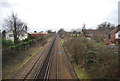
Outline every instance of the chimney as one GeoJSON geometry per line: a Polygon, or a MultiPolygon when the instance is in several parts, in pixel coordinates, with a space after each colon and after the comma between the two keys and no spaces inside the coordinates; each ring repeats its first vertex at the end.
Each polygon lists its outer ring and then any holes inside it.
{"type": "Polygon", "coordinates": [[[117,28],[117,31],[120,31],[120,23],[117,28]]]}
{"type": "Polygon", "coordinates": [[[34,31],[34,33],[37,33],[37,31],[34,31]]]}

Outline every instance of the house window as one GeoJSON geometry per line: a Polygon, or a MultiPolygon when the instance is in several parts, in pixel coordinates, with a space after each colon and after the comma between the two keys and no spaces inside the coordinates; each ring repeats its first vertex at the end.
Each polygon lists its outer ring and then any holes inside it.
{"type": "Polygon", "coordinates": [[[22,34],[20,35],[23,37],[26,35],[22,34]]]}
{"type": "Polygon", "coordinates": [[[117,36],[120,37],[120,34],[117,36]]]}
{"type": "Polygon", "coordinates": [[[111,38],[111,34],[109,34],[108,37],[109,40],[111,38]]]}
{"type": "Polygon", "coordinates": [[[13,37],[13,34],[9,34],[9,37],[13,37]]]}

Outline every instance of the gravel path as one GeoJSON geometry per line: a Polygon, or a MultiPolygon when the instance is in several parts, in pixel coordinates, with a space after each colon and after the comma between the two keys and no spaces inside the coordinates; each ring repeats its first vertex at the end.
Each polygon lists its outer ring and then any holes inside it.
{"type": "Polygon", "coordinates": [[[73,79],[72,75],[71,74],[69,69],[67,68],[69,67],[67,63],[63,54],[65,53],[63,51],[65,50],[62,50],[62,46],[60,45],[61,43],[59,42],[61,42],[59,38],[57,37],[56,39],[54,51],[52,58],[52,63],[50,71],[49,79],[73,79]]]}

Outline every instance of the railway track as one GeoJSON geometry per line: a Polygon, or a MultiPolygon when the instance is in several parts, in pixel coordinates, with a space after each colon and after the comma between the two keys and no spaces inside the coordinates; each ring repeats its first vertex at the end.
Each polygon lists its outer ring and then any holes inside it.
{"type": "Polygon", "coordinates": [[[26,75],[23,80],[24,81],[28,81],[26,80],[31,79],[33,81],[37,81],[41,80],[42,81],[46,81],[51,79],[55,79],[57,81],[60,79],[70,78],[70,79],[72,78],[71,73],[70,75],[68,68],[66,67],[69,67],[66,63],[64,59],[64,55],[60,54],[61,50],[62,51],[60,46],[60,42],[59,42],[60,40],[58,36],[59,35],[55,35],[55,37],[54,35],[51,41],[50,41],[48,45],[46,45],[44,50],[39,58],[32,67],[26,75]],[[32,78],[29,78],[30,74],[31,76],[32,74],[32,78]],[[33,70],[34,72],[35,73],[31,74],[32,72],[33,70]],[[38,68],[35,68],[36,67],[38,68]]]}
{"type": "Polygon", "coordinates": [[[49,44],[45,46],[45,49],[43,51],[40,57],[37,60],[33,65],[27,74],[25,75],[25,77],[23,78],[23,81],[27,81],[29,79],[29,76],[31,72],[34,68],[37,65],[41,58],[45,57],[45,59],[44,60],[43,63],[41,65],[40,64],[38,69],[35,75],[33,77],[32,79],[34,81],[38,80],[38,79],[43,79],[44,80],[44,79],[47,79],[49,77],[47,76],[49,74],[49,71],[48,71],[50,67],[50,62],[49,61],[50,61],[51,56],[50,53],[52,53],[51,49],[52,49],[53,46],[54,45],[55,37],[52,38],[52,40],[50,41],[50,44],[49,44]],[[41,71],[43,72],[41,73],[41,71]],[[41,75],[42,74],[42,75],[41,75]]]}
{"type": "Polygon", "coordinates": [[[44,62],[43,63],[40,69],[38,69],[38,71],[35,76],[34,81],[40,80],[45,81],[49,79],[49,75],[51,64],[52,53],[54,53],[53,47],[54,49],[55,43],[54,44],[55,40],[55,37],[53,41],[53,42],[49,50],[44,62]]]}
{"type": "MultiPolygon", "coordinates": [[[[57,66],[56,71],[56,80],[58,81],[59,77],[58,74],[59,76],[59,70],[58,72],[59,67],[58,60],[58,55],[56,53],[56,68],[57,66]]],[[[58,40],[58,39],[57,38],[57,40],[58,40]]],[[[56,51],[57,51],[57,50],[56,49],[56,51]]]]}

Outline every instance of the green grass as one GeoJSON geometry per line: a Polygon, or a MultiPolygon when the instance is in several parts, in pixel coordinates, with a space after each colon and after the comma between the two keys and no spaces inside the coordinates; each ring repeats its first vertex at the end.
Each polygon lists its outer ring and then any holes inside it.
{"type": "Polygon", "coordinates": [[[78,68],[80,67],[76,66],[74,68],[77,75],[79,79],[89,79],[89,75],[83,70],[78,68]]]}
{"type": "Polygon", "coordinates": [[[62,38],[61,41],[62,45],[64,42],[64,40],[62,38]]]}
{"type": "Polygon", "coordinates": [[[72,37],[77,36],[78,36],[79,38],[80,34],[70,34],[70,36],[74,36],[72,37]]]}

